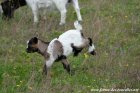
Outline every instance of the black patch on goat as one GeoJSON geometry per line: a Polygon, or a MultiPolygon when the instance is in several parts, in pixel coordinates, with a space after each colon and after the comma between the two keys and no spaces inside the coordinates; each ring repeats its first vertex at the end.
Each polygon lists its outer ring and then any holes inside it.
{"type": "MultiPolygon", "coordinates": [[[[91,38],[88,38],[89,42],[89,45],[92,46],[92,42],[93,43],[91,38]]],[[[96,55],[96,51],[94,49],[91,53],[90,51],[90,54],[95,55],[96,55]]]]}
{"type": "Polygon", "coordinates": [[[84,48],[79,48],[75,46],[74,45],[72,42],[71,47],[73,48],[74,56],[78,56],[78,55],[82,50],[84,48]]]}
{"type": "Polygon", "coordinates": [[[85,34],[81,33],[81,36],[84,37],[84,35],[85,34]]]}
{"type": "Polygon", "coordinates": [[[69,3],[73,0],[68,0],[68,4],[69,3]]]}
{"type": "Polygon", "coordinates": [[[12,18],[14,14],[14,11],[20,7],[26,5],[26,1],[24,0],[4,0],[1,4],[3,12],[3,18],[12,18]]]}
{"type": "Polygon", "coordinates": [[[58,56],[58,57],[55,61],[57,62],[63,59],[64,59],[68,58],[64,55],[60,55],[62,56],[58,56]]]}
{"type": "Polygon", "coordinates": [[[34,37],[30,39],[28,43],[28,48],[26,49],[27,53],[39,52],[39,50],[37,46],[36,46],[38,42],[38,38],[36,37],[34,37]]]}
{"type": "Polygon", "coordinates": [[[91,38],[88,38],[89,42],[89,45],[92,46],[92,42],[93,43],[91,38]]]}
{"type": "Polygon", "coordinates": [[[93,52],[89,52],[91,53],[89,54],[96,55],[96,51],[91,51],[93,52]]]}

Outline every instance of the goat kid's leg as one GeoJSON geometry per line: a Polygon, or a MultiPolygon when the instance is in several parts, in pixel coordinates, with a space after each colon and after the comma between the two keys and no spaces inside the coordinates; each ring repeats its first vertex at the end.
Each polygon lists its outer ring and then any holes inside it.
{"type": "MultiPolygon", "coordinates": [[[[54,59],[53,58],[49,58],[51,59],[47,60],[45,66],[44,64],[43,73],[46,75],[48,75],[49,72],[50,74],[50,71],[49,71],[53,63],[54,63],[54,59]]],[[[51,75],[49,75],[49,76],[50,76],[51,75]]]]}
{"type": "Polygon", "coordinates": [[[78,0],[73,0],[73,6],[76,12],[78,19],[78,21],[82,21],[82,19],[79,6],[78,0]]]}
{"type": "Polygon", "coordinates": [[[68,59],[62,59],[62,63],[65,70],[66,68],[66,70],[70,75],[70,66],[67,60],[68,59]]]}
{"type": "Polygon", "coordinates": [[[46,64],[44,64],[43,69],[43,74],[47,75],[47,68],[46,64]]]}

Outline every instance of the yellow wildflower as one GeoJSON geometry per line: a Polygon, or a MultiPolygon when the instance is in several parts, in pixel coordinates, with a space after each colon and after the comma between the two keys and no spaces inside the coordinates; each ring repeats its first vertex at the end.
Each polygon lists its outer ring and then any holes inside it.
{"type": "Polygon", "coordinates": [[[15,85],[18,87],[20,87],[20,85],[15,85]]]}
{"type": "Polygon", "coordinates": [[[21,84],[23,81],[20,81],[21,84]]]}
{"type": "Polygon", "coordinates": [[[88,57],[87,53],[84,53],[85,58],[89,58],[88,57]]]}
{"type": "Polygon", "coordinates": [[[32,87],[29,86],[28,89],[32,90],[32,87]]]}
{"type": "Polygon", "coordinates": [[[128,18],[127,14],[125,17],[126,18],[128,18]]]}
{"type": "Polygon", "coordinates": [[[126,68],[127,67],[130,65],[126,64],[126,68]]]}

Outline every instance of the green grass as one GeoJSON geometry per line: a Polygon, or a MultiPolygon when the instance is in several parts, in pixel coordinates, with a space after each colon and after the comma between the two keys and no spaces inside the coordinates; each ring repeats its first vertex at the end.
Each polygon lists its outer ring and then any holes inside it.
{"type": "Polygon", "coordinates": [[[74,28],[73,23],[76,19],[75,13],[70,4],[67,15],[67,23],[63,26],[59,26],[60,15],[56,12],[50,13],[47,16],[47,21],[41,20],[37,26],[33,25],[33,20],[31,11],[28,7],[24,7],[19,9],[15,12],[15,18],[11,20],[7,21],[0,18],[0,93],[91,93],[93,89],[98,89],[102,88],[109,89],[113,88],[116,89],[124,89],[128,88],[133,89],[140,89],[140,11],[140,0],[79,0],[81,8],[81,12],[83,19],[83,33],[87,36],[92,38],[96,47],[97,55],[95,56],[85,56],[85,50],[77,57],[70,56],[68,59],[71,65],[72,70],[76,72],[72,77],[64,70],[62,65],[60,62],[54,63],[51,69],[51,78],[42,75],[42,70],[44,62],[43,57],[36,53],[32,54],[27,54],[25,50],[26,48],[26,41],[32,37],[37,35],[41,40],[49,41],[57,37],[65,31],[74,28]]]}

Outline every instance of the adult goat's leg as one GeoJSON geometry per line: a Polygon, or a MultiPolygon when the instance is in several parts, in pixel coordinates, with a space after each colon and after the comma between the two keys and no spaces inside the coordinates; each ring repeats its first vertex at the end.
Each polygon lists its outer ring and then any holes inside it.
{"type": "Polygon", "coordinates": [[[38,11],[37,6],[33,5],[34,6],[31,6],[34,18],[34,23],[37,23],[38,21],[38,11]]]}
{"type": "Polygon", "coordinates": [[[78,21],[82,21],[82,19],[79,6],[78,0],[73,0],[73,6],[76,12],[78,19],[78,21]]]}

